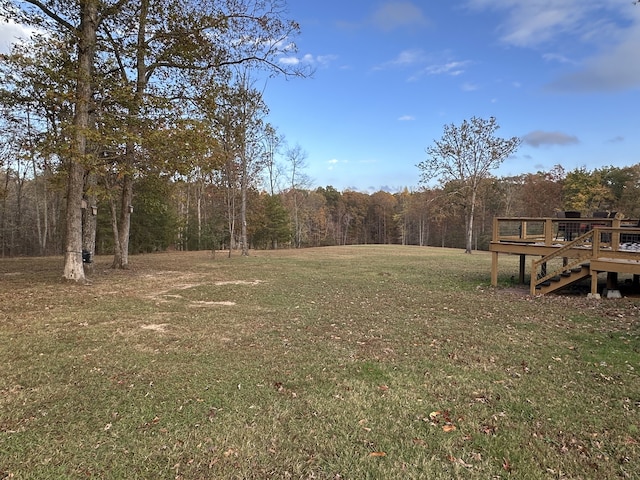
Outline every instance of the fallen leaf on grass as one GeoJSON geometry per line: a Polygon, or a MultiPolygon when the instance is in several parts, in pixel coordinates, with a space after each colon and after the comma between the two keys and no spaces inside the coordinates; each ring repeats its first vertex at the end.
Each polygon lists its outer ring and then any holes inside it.
{"type": "Polygon", "coordinates": [[[455,425],[444,425],[442,428],[443,431],[446,432],[451,432],[456,430],[456,429],[455,425]]]}
{"type": "Polygon", "coordinates": [[[485,434],[489,435],[493,435],[496,433],[497,429],[497,427],[493,425],[490,425],[486,424],[481,426],[480,431],[485,434]]]}
{"type": "Polygon", "coordinates": [[[466,468],[473,468],[473,465],[465,462],[462,458],[457,458],[451,455],[450,454],[447,458],[450,462],[458,464],[466,468]]]}
{"type": "Polygon", "coordinates": [[[386,453],[384,452],[372,452],[368,455],[371,457],[385,457],[386,455],[386,453]]]}

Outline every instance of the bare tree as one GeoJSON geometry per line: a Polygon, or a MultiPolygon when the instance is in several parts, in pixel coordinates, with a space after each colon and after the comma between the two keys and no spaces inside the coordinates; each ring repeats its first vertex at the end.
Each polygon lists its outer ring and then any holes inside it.
{"type": "Polygon", "coordinates": [[[293,198],[293,210],[294,240],[294,245],[298,248],[302,245],[301,224],[299,217],[299,191],[308,187],[311,182],[309,178],[303,171],[307,166],[307,154],[300,145],[296,144],[295,146],[287,150],[286,156],[289,165],[290,181],[290,187],[293,198]]]}
{"type": "Polygon", "coordinates": [[[490,171],[500,166],[504,160],[515,152],[521,143],[520,139],[516,137],[508,139],[499,138],[494,135],[499,127],[494,116],[487,119],[472,117],[470,121],[464,120],[460,127],[453,124],[445,125],[443,137],[425,150],[429,158],[417,165],[421,172],[421,183],[427,183],[433,179],[437,178],[443,183],[453,181],[460,185],[460,193],[465,200],[466,253],[471,253],[473,244],[473,236],[474,218],[478,192],[481,184],[481,180],[489,176],[490,171]]]}
{"type": "Polygon", "coordinates": [[[263,142],[264,144],[264,154],[265,156],[264,163],[267,175],[267,185],[269,193],[273,196],[278,190],[279,177],[281,173],[279,165],[276,160],[276,156],[285,144],[285,139],[283,135],[279,134],[276,128],[272,125],[267,123],[264,128],[263,142]]]}

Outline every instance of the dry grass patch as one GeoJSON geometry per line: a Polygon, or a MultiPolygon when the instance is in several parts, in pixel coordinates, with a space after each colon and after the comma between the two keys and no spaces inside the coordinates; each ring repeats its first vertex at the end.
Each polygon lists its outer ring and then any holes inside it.
{"type": "Polygon", "coordinates": [[[510,270],[499,279],[507,288],[489,288],[490,256],[482,253],[469,256],[455,250],[412,247],[368,246],[254,253],[250,258],[212,256],[208,253],[174,253],[133,257],[131,271],[112,272],[107,259],[98,258],[89,286],[71,286],[60,281],[61,263],[57,258],[0,262],[3,286],[0,296],[0,407],[0,472],[15,478],[476,478],[634,478],[640,456],[640,311],[637,298],[595,301],[576,295],[532,298],[510,284],[510,270]]]}

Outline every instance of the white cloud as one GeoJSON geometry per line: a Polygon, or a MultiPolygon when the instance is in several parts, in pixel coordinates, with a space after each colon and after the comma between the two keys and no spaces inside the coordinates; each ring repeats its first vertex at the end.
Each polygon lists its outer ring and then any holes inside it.
{"type": "Polygon", "coordinates": [[[401,66],[412,65],[424,61],[425,57],[424,52],[420,50],[404,50],[390,63],[394,65],[401,66]]]}
{"type": "Polygon", "coordinates": [[[579,139],[575,136],[566,134],[561,132],[545,132],[547,131],[536,130],[525,135],[522,139],[524,143],[535,148],[545,145],[562,145],[560,146],[575,144],[579,143],[579,139]]]}
{"type": "Polygon", "coordinates": [[[394,59],[375,67],[374,70],[383,70],[389,68],[397,68],[410,67],[410,66],[422,64],[427,61],[427,57],[423,51],[419,49],[414,49],[410,50],[405,50],[400,52],[394,59]]]}
{"type": "Polygon", "coordinates": [[[338,58],[336,55],[321,55],[315,56],[311,54],[306,54],[301,57],[297,56],[290,56],[282,57],[277,61],[281,64],[290,66],[295,65],[305,64],[315,66],[328,67],[330,63],[338,58]]]}
{"type": "Polygon", "coordinates": [[[346,164],[349,162],[345,160],[339,160],[334,158],[328,161],[327,160],[328,165],[327,170],[332,171],[340,164],[346,164]]]}
{"type": "Polygon", "coordinates": [[[524,2],[519,0],[468,0],[467,5],[471,8],[477,10],[494,10],[506,12],[506,19],[498,27],[502,41],[509,44],[524,47],[531,47],[545,43],[562,33],[576,33],[585,28],[585,19],[590,11],[596,9],[603,1],[591,0],[533,0],[524,2]]]}
{"type": "Polygon", "coordinates": [[[460,75],[465,72],[465,67],[471,63],[468,61],[453,61],[443,64],[439,64],[431,65],[424,69],[422,73],[429,75],[445,75],[456,76],[460,75]]]}
{"type": "Polygon", "coordinates": [[[544,53],[543,59],[568,65],[576,64],[576,70],[560,77],[549,85],[549,90],[566,92],[617,91],[640,88],[640,62],[638,58],[638,46],[640,42],[640,6],[626,0],[533,0],[524,2],[520,0],[468,0],[467,5],[473,10],[491,10],[506,14],[496,29],[505,44],[526,48],[553,47],[553,53],[544,53]],[[581,47],[588,57],[580,61],[567,57],[562,51],[570,48],[574,57],[581,47]]]}
{"type": "Polygon", "coordinates": [[[320,55],[316,57],[316,62],[322,66],[327,66],[333,61],[338,59],[338,55],[320,55]]]}
{"type": "Polygon", "coordinates": [[[550,62],[554,62],[564,64],[575,64],[575,61],[572,60],[561,54],[555,53],[546,53],[542,56],[545,61],[550,62]]]}
{"type": "Polygon", "coordinates": [[[409,77],[409,81],[413,82],[426,75],[447,75],[451,77],[456,77],[466,72],[465,68],[472,63],[466,60],[464,61],[456,61],[444,63],[438,63],[430,65],[409,77]]]}
{"type": "Polygon", "coordinates": [[[12,44],[16,43],[20,39],[28,39],[33,34],[35,30],[12,22],[8,22],[0,21],[0,53],[9,53],[12,44]]]}
{"type": "Polygon", "coordinates": [[[430,25],[430,22],[419,7],[409,1],[392,1],[383,4],[374,12],[371,18],[373,25],[383,31],[388,32],[399,28],[414,27],[425,27],[430,25]]]}
{"type": "MultiPolygon", "coordinates": [[[[468,61],[446,61],[443,63],[432,63],[412,74],[408,79],[410,81],[415,81],[424,76],[441,75],[457,76],[463,74],[465,70],[472,62],[468,61]]],[[[376,67],[372,70],[382,70],[390,68],[400,68],[415,67],[419,67],[434,61],[425,52],[419,49],[412,50],[405,50],[399,53],[394,59],[376,67]]]]}
{"type": "Polygon", "coordinates": [[[467,92],[477,91],[479,88],[479,86],[475,84],[469,82],[465,82],[461,87],[462,91],[467,92]]]}
{"type": "Polygon", "coordinates": [[[573,92],[578,91],[584,92],[589,91],[618,91],[636,88],[640,88],[640,62],[638,54],[640,46],[640,21],[634,27],[627,32],[627,36],[620,43],[585,61],[578,70],[560,77],[549,85],[550,90],[573,92]]]}
{"type": "Polygon", "coordinates": [[[283,57],[278,60],[280,64],[287,65],[297,65],[301,63],[300,59],[294,56],[295,57],[283,57]]]}
{"type": "Polygon", "coordinates": [[[398,121],[414,121],[415,119],[415,117],[411,115],[404,115],[400,117],[399,116],[398,121]]]}

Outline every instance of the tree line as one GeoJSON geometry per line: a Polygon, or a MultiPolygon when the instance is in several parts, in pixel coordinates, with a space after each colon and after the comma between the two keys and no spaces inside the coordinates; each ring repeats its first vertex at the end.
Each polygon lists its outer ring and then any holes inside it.
{"type": "MultiPolygon", "coordinates": [[[[0,18],[33,28],[33,35],[0,57],[0,101],[3,142],[2,162],[8,178],[18,177],[21,190],[30,178],[38,184],[36,225],[40,225],[38,241],[40,251],[46,251],[51,228],[61,230],[65,279],[84,282],[83,251],[94,252],[97,235],[97,217],[85,214],[99,203],[107,206],[111,228],[115,268],[127,268],[135,185],[148,176],[185,177],[190,181],[215,169],[229,186],[239,186],[241,216],[246,213],[246,198],[256,160],[255,149],[264,126],[267,109],[254,83],[259,71],[271,75],[306,76],[309,72],[299,65],[278,61],[296,51],[294,40],[300,29],[298,23],[286,18],[286,3],[281,0],[203,0],[196,2],[176,0],[33,0],[0,2],[0,18]],[[65,191],[54,213],[48,211],[53,185],[65,191]],[[53,222],[48,218],[59,211],[65,216],[53,222]],[[21,170],[14,170],[7,162],[19,162],[21,170]],[[30,174],[21,168],[28,163],[30,174]]],[[[238,229],[246,237],[246,219],[241,220],[238,229]]],[[[237,199],[228,197],[230,209],[237,199]]]]}
{"type": "MultiPolygon", "coordinates": [[[[280,173],[275,182],[266,167],[259,171],[246,193],[246,248],[265,249],[364,244],[394,244],[466,248],[468,207],[466,196],[458,181],[450,181],[433,188],[407,189],[394,193],[383,191],[368,193],[348,190],[339,191],[331,186],[312,188],[302,186],[294,179],[297,174],[304,181],[303,165],[304,152],[295,147],[271,166],[280,173]],[[274,182],[273,192],[268,183],[274,182]]],[[[242,250],[243,230],[234,227],[241,219],[238,207],[241,202],[240,183],[230,182],[223,167],[205,172],[168,176],[154,170],[136,177],[131,209],[130,251],[134,254],[167,250],[242,250]]],[[[621,212],[632,218],[640,218],[640,164],[627,167],[606,167],[589,171],[582,167],[568,172],[558,165],[550,171],[503,177],[489,176],[480,180],[472,238],[474,249],[487,249],[492,233],[493,216],[551,217],[565,210],[580,211],[584,217],[600,211],[621,212]]],[[[33,172],[33,165],[20,156],[0,169],[0,255],[4,256],[61,254],[64,247],[64,185],[57,176],[46,172],[33,172]]],[[[84,216],[94,216],[96,223],[95,252],[99,254],[115,254],[112,215],[108,200],[101,200],[94,205],[86,204],[82,211],[84,216]]]]}
{"type": "Polygon", "coordinates": [[[376,243],[486,248],[491,234],[491,219],[497,215],[549,216],[562,209],[583,211],[614,210],[637,216],[638,166],[566,172],[561,168],[509,178],[496,178],[489,173],[518,149],[519,139],[496,139],[497,120],[473,118],[459,126],[445,126],[443,138],[427,149],[427,159],[417,166],[423,182],[438,179],[438,185],[394,193],[341,191],[330,186],[313,188],[305,172],[306,154],[301,145],[288,145],[285,135],[270,123],[259,80],[266,75],[305,77],[313,73],[296,62],[280,62],[297,51],[294,42],[300,25],[286,17],[286,3],[281,0],[148,0],[0,1],[0,17],[34,28],[33,35],[0,56],[0,256],[64,254],[64,279],[84,281],[83,252],[113,255],[113,268],[127,268],[129,254],[169,249],[238,249],[246,256],[250,248],[273,248],[376,243]]]}

